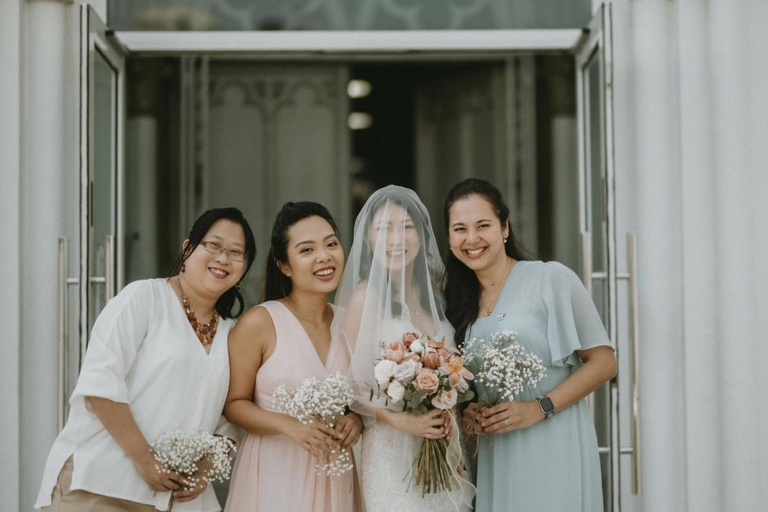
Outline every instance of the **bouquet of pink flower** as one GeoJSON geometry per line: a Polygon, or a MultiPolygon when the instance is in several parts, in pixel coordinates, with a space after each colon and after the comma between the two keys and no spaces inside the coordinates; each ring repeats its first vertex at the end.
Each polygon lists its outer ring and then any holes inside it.
{"type": "MultiPolygon", "coordinates": [[[[456,348],[446,347],[444,339],[439,342],[408,331],[398,340],[381,343],[382,351],[381,358],[375,362],[374,373],[378,390],[371,389],[371,396],[384,394],[387,402],[403,402],[403,409],[417,416],[436,408],[444,411],[455,425],[455,415],[453,410],[457,404],[471,400],[474,394],[469,388],[468,380],[473,380],[473,375],[464,366],[460,353],[456,348]]],[[[461,473],[465,468],[451,468],[448,455],[449,439],[443,438],[434,440],[424,438],[414,464],[414,482],[422,487],[422,495],[439,492],[445,489],[451,490],[451,476],[455,470],[461,473]]]]}

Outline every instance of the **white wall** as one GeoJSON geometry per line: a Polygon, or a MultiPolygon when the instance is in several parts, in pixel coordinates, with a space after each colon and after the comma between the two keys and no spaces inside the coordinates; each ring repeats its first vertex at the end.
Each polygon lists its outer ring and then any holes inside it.
{"type": "Polygon", "coordinates": [[[760,267],[768,255],[768,104],[765,87],[768,77],[764,23],[768,16],[768,3],[758,0],[643,0],[616,0],[615,5],[617,182],[619,230],[637,229],[639,243],[644,479],[642,510],[718,511],[762,509],[768,500],[766,458],[768,454],[768,382],[762,370],[768,351],[762,335],[768,292],[768,278],[760,267]]]}
{"type": "Polygon", "coordinates": [[[21,99],[20,76],[21,70],[22,22],[24,3],[17,0],[0,0],[0,69],[0,180],[2,184],[3,196],[0,202],[0,239],[5,247],[3,260],[6,271],[3,278],[3,291],[0,295],[0,308],[3,318],[3,331],[0,337],[0,390],[0,456],[3,462],[0,466],[0,493],[3,509],[8,510],[19,510],[19,462],[20,458],[19,441],[19,380],[21,328],[19,299],[20,291],[20,278],[19,273],[21,256],[20,221],[20,181],[21,159],[20,139],[21,99]]]}
{"type": "Polygon", "coordinates": [[[78,246],[78,106],[79,46],[78,5],[67,1],[36,1],[0,0],[0,135],[0,168],[3,196],[0,206],[0,235],[5,247],[3,292],[0,296],[0,308],[3,312],[2,357],[0,361],[0,426],[3,463],[0,470],[0,509],[5,510],[32,510],[48,451],[57,431],[57,368],[58,274],[57,241],[60,236],[70,236],[72,246],[78,246]]]}
{"type": "Polygon", "coordinates": [[[64,2],[29,2],[26,7],[24,55],[22,113],[21,229],[23,234],[21,238],[21,334],[20,444],[21,450],[20,473],[20,510],[31,510],[50,443],[57,432],[56,416],[57,406],[57,331],[58,305],[57,282],[58,277],[57,238],[63,234],[65,199],[62,194],[65,172],[65,108],[75,99],[65,96],[66,71],[65,50],[67,38],[66,7],[64,2]]]}

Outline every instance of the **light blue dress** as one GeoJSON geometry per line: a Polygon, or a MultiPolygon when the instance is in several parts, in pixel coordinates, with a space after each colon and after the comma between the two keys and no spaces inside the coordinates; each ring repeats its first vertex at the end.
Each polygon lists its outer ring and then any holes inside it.
{"type": "MultiPolygon", "coordinates": [[[[482,437],[477,456],[477,485],[476,510],[480,512],[495,511],[599,512],[603,510],[601,475],[595,429],[586,401],[581,401],[528,428],[498,435],[482,437]]],[[[571,375],[582,363],[575,351],[603,345],[611,345],[592,300],[576,275],[564,265],[554,262],[520,261],[513,267],[491,316],[478,319],[467,332],[466,339],[490,339],[491,334],[503,330],[516,331],[519,344],[528,352],[537,355],[546,366],[546,376],[535,386],[524,391],[515,399],[523,401],[532,400],[547,393],[571,375]]],[[[484,391],[478,388],[479,399],[484,399],[484,391]]]]}

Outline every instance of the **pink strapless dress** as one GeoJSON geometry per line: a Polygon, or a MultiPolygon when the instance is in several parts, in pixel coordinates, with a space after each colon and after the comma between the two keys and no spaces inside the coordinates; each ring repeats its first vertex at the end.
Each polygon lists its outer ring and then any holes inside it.
{"type": "MultiPolygon", "coordinates": [[[[360,501],[355,469],[342,475],[331,477],[316,474],[314,470],[315,460],[310,454],[283,435],[261,436],[247,433],[239,448],[231,480],[225,512],[272,512],[276,511],[327,512],[358,511],[360,501]]],[[[305,379],[311,377],[323,379],[339,370],[345,376],[350,362],[349,353],[342,335],[339,311],[334,306],[334,320],[331,327],[332,341],[325,366],[321,361],[311,341],[298,320],[283,303],[270,301],[261,305],[270,313],[276,330],[276,346],[274,352],[257,372],[253,401],[262,409],[274,411],[272,396],[276,388],[284,384],[295,388],[305,379]]]]}

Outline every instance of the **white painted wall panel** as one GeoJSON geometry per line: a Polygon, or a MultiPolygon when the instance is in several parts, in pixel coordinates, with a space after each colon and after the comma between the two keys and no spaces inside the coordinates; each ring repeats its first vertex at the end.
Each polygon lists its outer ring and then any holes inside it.
{"type": "Polygon", "coordinates": [[[65,20],[67,7],[61,2],[33,2],[26,5],[23,91],[21,192],[20,196],[21,236],[21,326],[20,395],[21,407],[20,436],[21,455],[20,466],[20,510],[31,510],[50,446],[56,434],[57,388],[55,377],[58,373],[57,358],[57,314],[58,306],[57,283],[58,276],[57,239],[64,233],[65,175],[69,169],[65,157],[66,151],[65,109],[71,102],[66,95],[66,43],[68,39],[65,20]]]}
{"type": "Polygon", "coordinates": [[[3,185],[3,198],[0,204],[0,238],[10,250],[4,251],[4,265],[7,270],[3,279],[3,292],[0,296],[0,309],[3,313],[3,332],[0,344],[3,356],[0,360],[0,422],[0,451],[4,461],[0,468],[0,494],[4,506],[11,510],[18,510],[20,501],[20,379],[21,305],[19,301],[22,281],[19,273],[23,256],[21,249],[20,209],[21,193],[21,100],[22,48],[24,4],[16,0],[0,0],[0,64],[0,150],[0,179],[3,185]]]}

